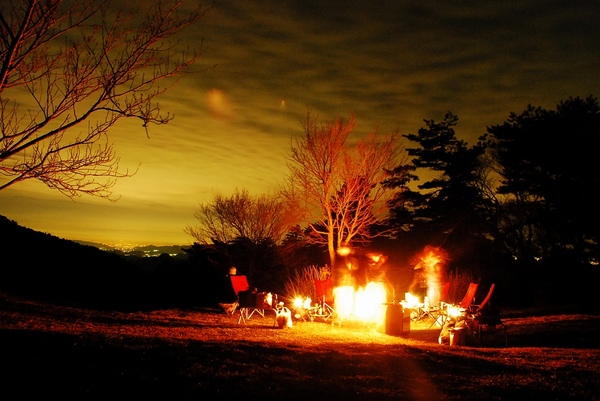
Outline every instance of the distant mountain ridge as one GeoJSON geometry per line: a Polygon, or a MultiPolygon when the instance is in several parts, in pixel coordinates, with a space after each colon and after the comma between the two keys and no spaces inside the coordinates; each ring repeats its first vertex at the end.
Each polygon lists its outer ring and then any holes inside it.
{"type": "Polygon", "coordinates": [[[121,309],[138,308],[142,305],[147,306],[156,287],[151,277],[142,269],[122,256],[112,252],[107,252],[93,246],[84,245],[21,226],[4,216],[0,216],[0,230],[2,237],[0,244],[0,253],[2,257],[0,265],[0,290],[8,291],[14,294],[57,303],[75,304],[102,308],[121,309]]]}

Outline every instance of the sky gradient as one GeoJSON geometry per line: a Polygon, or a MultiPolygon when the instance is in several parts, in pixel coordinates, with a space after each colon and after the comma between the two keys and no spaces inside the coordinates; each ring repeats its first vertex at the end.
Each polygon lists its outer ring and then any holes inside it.
{"type": "Polygon", "coordinates": [[[530,104],[551,109],[570,96],[600,96],[600,23],[600,1],[554,1],[532,0],[492,2],[454,1],[216,1],[213,9],[181,37],[203,53],[193,69],[159,100],[161,108],[176,115],[168,125],[151,128],[149,139],[137,124],[120,124],[110,132],[122,168],[139,169],[133,177],[120,180],[113,189],[118,203],[87,197],[71,200],[37,182],[25,182],[0,192],[0,213],[24,226],[63,238],[114,244],[189,245],[194,240],[184,232],[185,227],[196,223],[193,215],[199,204],[210,201],[216,191],[229,196],[236,188],[247,188],[252,195],[273,191],[282,182],[287,171],[286,160],[292,137],[302,134],[300,123],[308,108],[324,120],[355,115],[357,137],[378,128],[382,132],[414,133],[424,125],[423,119],[441,120],[448,110],[460,117],[456,135],[472,145],[488,126],[505,122],[510,112],[520,113],[530,104]]]}

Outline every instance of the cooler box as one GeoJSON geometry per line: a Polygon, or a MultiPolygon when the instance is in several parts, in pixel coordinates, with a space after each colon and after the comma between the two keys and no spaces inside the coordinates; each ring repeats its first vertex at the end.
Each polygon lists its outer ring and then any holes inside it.
{"type": "Polygon", "coordinates": [[[410,317],[411,309],[404,309],[402,305],[398,304],[388,304],[387,306],[385,320],[385,333],[389,335],[399,336],[402,335],[408,335],[410,331],[410,317]]]}

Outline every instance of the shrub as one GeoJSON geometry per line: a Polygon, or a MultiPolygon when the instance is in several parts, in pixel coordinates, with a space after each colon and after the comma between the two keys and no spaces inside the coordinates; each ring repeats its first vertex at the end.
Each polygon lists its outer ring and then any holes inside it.
{"type": "Polygon", "coordinates": [[[315,280],[323,280],[329,278],[331,275],[331,268],[327,265],[323,266],[311,265],[303,268],[293,273],[290,278],[285,284],[284,289],[284,296],[293,301],[297,297],[308,297],[316,299],[315,280]]]}

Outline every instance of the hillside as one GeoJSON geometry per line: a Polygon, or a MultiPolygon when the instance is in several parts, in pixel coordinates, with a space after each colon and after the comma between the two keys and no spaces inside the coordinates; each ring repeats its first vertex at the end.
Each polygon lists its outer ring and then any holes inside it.
{"type": "Polygon", "coordinates": [[[35,299],[63,304],[71,304],[91,307],[117,309],[146,308],[152,305],[150,297],[154,284],[150,276],[137,266],[121,256],[101,250],[95,247],[83,245],[23,227],[0,215],[0,230],[3,234],[3,239],[0,243],[0,251],[5,262],[0,266],[0,288],[5,291],[35,299]]]}

